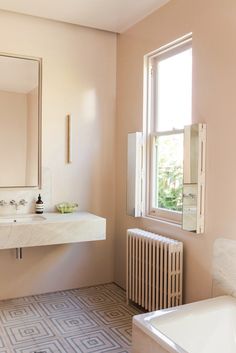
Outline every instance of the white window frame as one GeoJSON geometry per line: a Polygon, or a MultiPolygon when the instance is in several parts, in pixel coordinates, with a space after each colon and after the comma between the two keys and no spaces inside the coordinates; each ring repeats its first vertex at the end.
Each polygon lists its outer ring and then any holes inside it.
{"type": "Polygon", "coordinates": [[[152,207],[152,198],[153,190],[152,186],[153,182],[153,151],[154,151],[153,146],[154,140],[157,136],[174,134],[179,133],[183,133],[183,129],[178,130],[174,129],[170,131],[157,132],[157,129],[155,119],[155,104],[154,106],[156,80],[153,79],[154,75],[154,67],[156,67],[155,62],[174,55],[192,47],[192,35],[191,33],[167,45],[160,48],[156,51],[147,54],[144,58],[144,94],[143,127],[144,135],[143,158],[143,164],[144,168],[143,179],[144,179],[142,191],[143,197],[143,215],[149,217],[158,219],[169,222],[180,224],[182,220],[182,212],[180,212],[152,207]]]}

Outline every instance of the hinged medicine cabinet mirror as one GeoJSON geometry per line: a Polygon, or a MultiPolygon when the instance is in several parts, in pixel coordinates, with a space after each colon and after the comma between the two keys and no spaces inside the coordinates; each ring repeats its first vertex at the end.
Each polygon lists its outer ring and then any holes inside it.
{"type": "Polygon", "coordinates": [[[1,53],[0,56],[0,164],[1,168],[0,179],[0,188],[14,188],[37,187],[41,187],[41,87],[41,59],[1,53]]]}
{"type": "Polygon", "coordinates": [[[205,166],[206,132],[206,124],[193,124],[184,128],[184,146],[183,191],[183,199],[182,228],[185,230],[195,232],[199,234],[204,232],[204,209],[205,187],[205,166]]]}
{"type": "MultiPolygon", "coordinates": [[[[205,160],[206,138],[206,124],[199,123],[184,127],[183,133],[184,137],[183,141],[183,176],[182,199],[182,220],[181,225],[183,230],[194,232],[199,234],[204,232],[204,209],[205,187],[205,160]]],[[[143,151],[143,137],[141,132],[137,132],[128,134],[127,177],[127,215],[135,217],[139,217],[145,214],[145,203],[143,202],[146,198],[144,194],[145,189],[147,193],[147,187],[143,187],[145,171],[145,155],[143,151]]]]}

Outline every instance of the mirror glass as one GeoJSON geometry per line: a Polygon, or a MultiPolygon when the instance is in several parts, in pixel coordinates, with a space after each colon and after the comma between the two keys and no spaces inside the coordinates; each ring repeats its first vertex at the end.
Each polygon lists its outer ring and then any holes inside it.
{"type": "Polygon", "coordinates": [[[194,124],[190,126],[185,126],[184,133],[184,184],[194,184],[198,182],[198,164],[199,134],[199,126],[198,124],[194,124]]]}
{"type": "Polygon", "coordinates": [[[184,174],[183,181],[184,179],[183,188],[183,216],[182,227],[184,230],[193,231],[197,233],[203,233],[204,229],[204,203],[205,181],[205,154],[206,132],[206,124],[195,124],[190,126],[185,126],[184,131],[184,174]]]}
{"type": "Polygon", "coordinates": [[[0,179],[0,188],[19,187],[36,187],[40,186],[40,149],[41,99],[41,63],[40,59],[36,59],[24,57],[19,57],[11,55],[0,54],[0,164],[1,168],[0,179]]]}
{"type": "Polygon", "coordinates": [[[196,231],[197,227],[197,209],[198,189],[198,185],[196,184],[184,184],[183,187],[183,216],[182,227],[184,230],[191,231],[196,231]]]}
{"type": "Polygon", "coordinates": [[[184,230],[192,231],[196,231],[197,227],[197,210],[198,188],[197,184],[198,180],[198,159],[199,129],[199,124],[193,124],[195,125],[185,126],[184,131],[184,173],[183,177],[184,181],[183,188],[183,220],[182,225],[184,230]]]}

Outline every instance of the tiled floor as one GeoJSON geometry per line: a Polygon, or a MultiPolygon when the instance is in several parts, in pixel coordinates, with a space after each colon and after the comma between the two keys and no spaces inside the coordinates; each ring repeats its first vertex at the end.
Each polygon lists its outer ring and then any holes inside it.
{"type": "Polygon", "coordinates": [[[99,286],[27,297],[12,300],[0,301],[0,353],[73,353],[77,352],[84,353],[100,353],[104,352],[119,353],[130,353],[131,339],[131,320],[133,315],[139,313],[138,310],[127,305],[125,301],[125,292],[114,284],[108,284],[99,286]]]}

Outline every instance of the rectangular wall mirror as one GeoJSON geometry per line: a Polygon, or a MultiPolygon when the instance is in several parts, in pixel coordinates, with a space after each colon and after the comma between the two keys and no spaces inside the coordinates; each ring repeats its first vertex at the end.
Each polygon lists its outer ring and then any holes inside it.
{"type": "Polygon", "coordinates": [[[1,168],[0,179],[0,188],[8,188],[41,187],[41,82],[41,60],[37,58],[33,58],[7,54],[0,54],[0,164],[1,168]]]}

